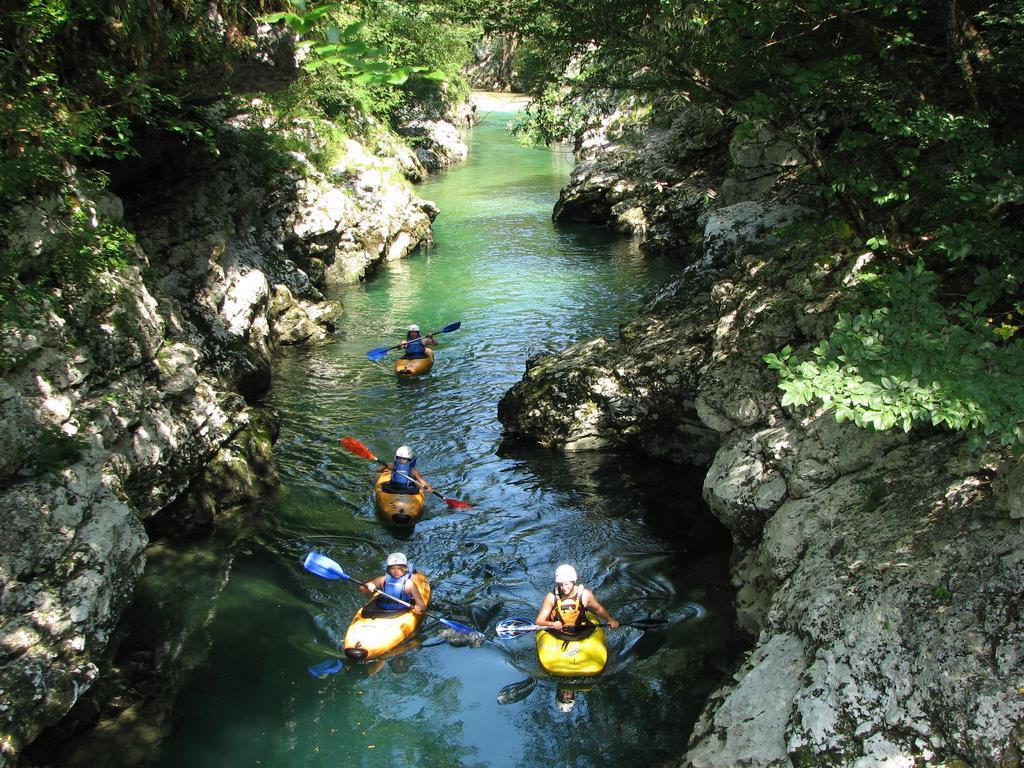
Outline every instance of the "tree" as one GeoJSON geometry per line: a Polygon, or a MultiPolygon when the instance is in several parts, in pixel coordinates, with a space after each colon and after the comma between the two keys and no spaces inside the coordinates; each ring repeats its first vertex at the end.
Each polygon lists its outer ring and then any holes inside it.
{"type": "Polygon", "coordinates": [[[930,3],[918,0],[730,0],[555,3],[511,4],[518,14],[529,8],[548,21],[530,30],[563,57],[593,53],[573,89],[622,88],[678,93],[717,105],[737,117],[740,131],[764,123],[788,137],[807,159],[828,215],[847,221],[859,247],[876,251],[874,264],[848,298],[831,338],[818,343],[811,355],[781,354],[769,357],[790,404],[816,399],[835,405],[837,415],[877,429],[926,421],[974,431],[975,441],[996,433],[1006,442],[1024,444],[1021,429],[1024,401],[1012,381],[1021,372],[1023,311],[1020,287],[1024,269],[1022,120],[1024,1],[930,3]]]}

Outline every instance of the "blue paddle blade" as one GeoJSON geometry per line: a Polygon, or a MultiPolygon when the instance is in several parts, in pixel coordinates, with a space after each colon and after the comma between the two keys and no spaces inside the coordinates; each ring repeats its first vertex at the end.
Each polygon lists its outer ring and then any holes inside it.
{"type": "Polygon", "coordinates": [[[470,634],[481,634],[478,630],[456,621],[435,616],[432,617],[445,626],[461,633],[470,634]]]}
{"type": "Polygon", "coordinates": [[[447,333],[456,330],[461,327],[461,320],[446,326],[438,332],[442,333],[447,333]]]}
{"type": "Polygon", "coordinates": [[[378,349],[373,349],[367,352],[367,356],[369,360],[376,362],[382,359],[387,355],[389,350],[386,348],[376,348],[378,349]]]}
{"type": "Polygon", "coordinates": [[[338,564],[329,558],[316,552],[312,551],[308,553],[303,562],[303,567],[308,571],[324,578],[330,579],[349,578],[338,564]]]}
{"type": "Polygon", "coordinates": [[[336,673],[343,667],[342,661],[337,658],[331,658],[314,665],[308,667],[308,672],[315,677],[322,677],[336,673]]]}

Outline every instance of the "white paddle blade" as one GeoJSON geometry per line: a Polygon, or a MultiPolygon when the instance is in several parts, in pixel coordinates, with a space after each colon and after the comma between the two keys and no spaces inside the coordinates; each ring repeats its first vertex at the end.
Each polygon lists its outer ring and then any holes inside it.
{"type": "Polygon", "coordinates": [[[517,637],[543,628],[527,619],[515,618],[500,621],[496,626],[496,634],[499,639],[509,639],[517,637]]]}

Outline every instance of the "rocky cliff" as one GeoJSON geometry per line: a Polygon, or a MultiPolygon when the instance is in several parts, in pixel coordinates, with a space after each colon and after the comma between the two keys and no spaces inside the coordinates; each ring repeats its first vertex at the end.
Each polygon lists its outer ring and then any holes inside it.
{"type": "Polygon", "coordinates": [[[880,434],[837,422],[829,410],[786,407],[762,355],[822,337],[831,325],[840,292],[873,257],[833,231],[792,240],[790,223],[812,224],[822,217],[822,201],[800,181],[800,153],[767,131],[738,137],[729,121],[716,112],[693,108],[656,110],[657,120],[640,124],[623,119],[635,104],[610,111],[580,142],[581,159],[555,210],[555,217],[610,226],[642,238],[647,249],[680,258],[680,275],[650,298],[638,317],[623,326],[617,338],[584,341],[556,355],[530,359],[525,376],[501,401],[498,413],[508,433],[566,450],[619,449],[680,458],[707,471],[703,493],[713,513],[730,528],[734,540],[733,571],[740,628],[753,639],[753,649],[728,681],[708,700],[681,766],[823,766],[1018,765],[1024,744],[1024,644],[1020,611],[1024,586],[1024,473],[1018,458],[998,449],[971,454],[958,436],[926,430],[880,434]]]}
{"type": "MultiPolygon", "coordinates": [[[[76,226],[93,243],[117,232],[122,256],[96,268],[84,280],[66,280],[32,296],[18,327],[3,327],[3,377],[0,383],[0,713],[0,766],[12,761],[45,727],[59,720],[105,672],[98,662],[145,566],[150,530],[202,530],[266,492],[276,483],[271,447],[276,431],[275,415],[259,408],[259,399],[270,384],[274,352],[282,345],[315,342],[328,336],[343,307],[324,299],[323,291],[335,283],[360,279],[382,262],[403,257],[430,240],[435,206],[415,196],[406,180],[426,174],[412,150],[395,141],[385,158],[349,139],[329,172],[316,171],[303,155],[274,153],[254,140],[260,129],[259,102],[249,110],[220,117],[216,153],[155,133],[140,141],[140,158],[113,168],[109,189],[91,187],[71,168],[60,194],[22,204],[2,237],[24,265],[55,256],[76,226]]],[[[251,85],[259,68],[246,70],[251,85]]],[[[281,76],[274,56],[271,76],[281,76]]]]}

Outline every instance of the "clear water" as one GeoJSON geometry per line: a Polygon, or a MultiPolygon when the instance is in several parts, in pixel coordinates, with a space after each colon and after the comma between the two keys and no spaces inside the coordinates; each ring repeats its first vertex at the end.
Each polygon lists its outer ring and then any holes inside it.
{"type": "Polygon", "coordinates": [[[534,447],[504,443],[495,410],[499,397],[522,376],[527,356],[601,335],[613,335],[674,266],[641,255],[632,243],[591,228],[554,226],[549,215],[572,162],[565,153],[519,147],[503,130],[508,115],[493,113],[470,133],[470,161],[423,184],[417,192],[440,205],[434,249],[387,266],[369,280],[341,292],[345,308],[337,339],[319,349],[290,351],[277,364],[270,402],[284,417],[276,448],[281,489],[258,513],[255,530],[228,544],[153,549],[144,589],[169,612],[170,594],[186,595],[175,619],[196,629],[179,653],[179,692],[168,730],[157,733],[161,766],[494,766],[654,764],[681,756],[696,713],[733,654],[726,541],[700,508],[699,480],[642,460],[590,454],[566,456],[534,447]],[[322,551],[360,580],[379,575],[387,552],[401,550],[432,579],[434,614],[479,626],[489,639],[480,646],[462,644],[428,619],[414,640],[387,660],[363,665],[345,660],[335,672],[317,677],[307,669],[339,657],[339,641],[364,596],[346,582],[324,580],[302,570],[301,559],[311,549],[322,551]],[[620,620],[657,615],[671,620],[667,632],[644,635],[632,628],[609,633],[610,663],[603,675],[588,681],[556,680],[539,669],[531,635],[511,641],[494,640],[493,626],[502,617],[534,617],[557,564],[569,562],[620,620]],[[428,497],[426,516],[409,539],[397,540],[376,519],[370,490],[376,467],[342,450],[340,437],[353,435],[385,459],[403,442],[415,448],[422,473],[445,495],[473,503],[473,510],[450,510],[437,497],[428,497]],[[391,371],[392,355],[379,366],[368,361],[366,350],[397,343],[410,321],[430,331],[458,320],[462,329],[440,337],[434,372],[418,380],[399,380],[391,371]],[[197,600],[188,563],[213,565],[230,560],[230,571],[197,600]],[[708,608],[703,620],[682,619],[691,600],[708,608]],[[576,705],[566,713],[555,704],[569,690],[576,705]]]}

